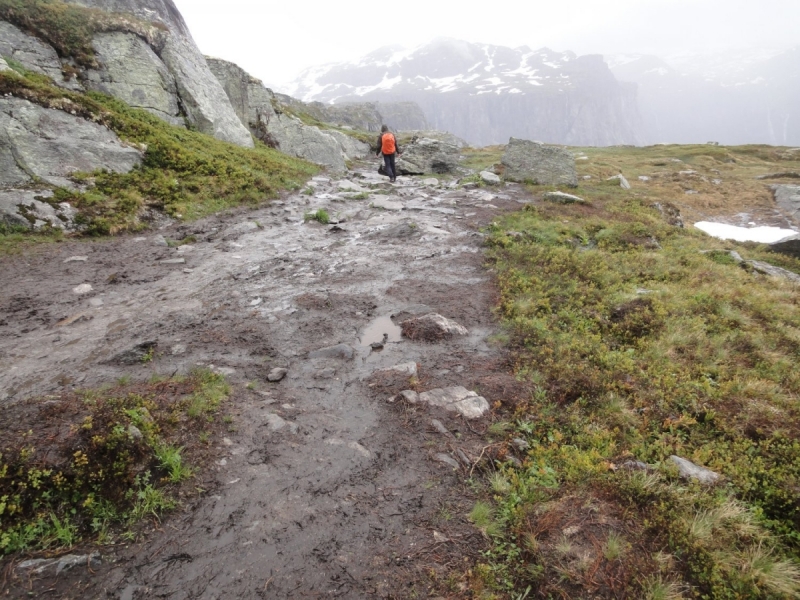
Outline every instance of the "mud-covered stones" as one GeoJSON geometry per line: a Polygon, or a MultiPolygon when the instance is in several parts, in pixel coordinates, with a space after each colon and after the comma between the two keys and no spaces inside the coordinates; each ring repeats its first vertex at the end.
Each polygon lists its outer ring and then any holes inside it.
{"type": "Polygon", "coordinates": [[[401,327],[403,335],[411,340],[430,341],[437,341],[450,338],[459,335],[466,335],[470,332],[464,327],[458,323],[436,313],[431,313],[423,316],[407,319],[401,323],[401,327]]]}

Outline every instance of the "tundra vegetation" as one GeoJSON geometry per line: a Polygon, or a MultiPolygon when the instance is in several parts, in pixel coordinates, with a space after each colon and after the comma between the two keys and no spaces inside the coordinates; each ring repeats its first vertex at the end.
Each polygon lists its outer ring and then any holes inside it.
{"type": "Polygon", "coordinates": [[[210,436],[220,428],[217,412],[231,391],[222,376],[200,369],[187,376],[133,383],[127,377],[105,388],[72,392],[1,408],[3,427],[0,431],[0,554],[68,548],[82,542],[95,541],[102,544],[136,538],[142,519],[159,519],[162,513],[177,506],[183,496],[201,491],[193,479],[198,471],[189,462],[202,463],[210,436]]]}
{"type": "Polygon", "coordinates": [[[800,507],[797,490],[800,479],[800,370],[800,310],[796,284],[743,269],[730,255],[729,250],[800,273],[800,260],[769,252],[763,245],[715,240],[698,231],[669,225],[654,203],[672,202],[691,215],[734,213],[771,201],[765,183],[753,181],[756,174],[797,169],[797,155],[780,148],[677,147],[586,149],[589,160],[578,162],[580,174],[593,176],[571,192],[589,202],[566,205],[542,202],[495,220],[490,229],[488,256],[499,281],[499,310],[518,378],[536,390],[489,430],[499,463],[485,495],[469,516],[491,542],[483,560],[469,572],[470,587],[482,598],[791,598],[800,594],[800,507]],[[685,457],[722,475],[722,482],[711,487],[680,478],[669,456],[685,457]],[[521,467],[503,460],[515,443],[526,449],[521,467]],[[622,170],[633,182],[630,192],[607,178],[622,170]],[[688,185],[699,193],[685,195],[688,185]]]}

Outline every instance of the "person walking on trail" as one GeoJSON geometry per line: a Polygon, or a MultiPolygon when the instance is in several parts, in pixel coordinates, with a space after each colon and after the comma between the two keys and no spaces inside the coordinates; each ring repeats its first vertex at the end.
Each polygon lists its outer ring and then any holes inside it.
{"type": "Polygon", "coordinates": [[[381,134],[378,139],[378,151],[375,156],[383,155],[386,173],[392,183],[396,181],[396,169],[395,162],[396,156],[401,155],[402,153],[395,135],[390,132],[387,125],[382,125],[381,134]]]}

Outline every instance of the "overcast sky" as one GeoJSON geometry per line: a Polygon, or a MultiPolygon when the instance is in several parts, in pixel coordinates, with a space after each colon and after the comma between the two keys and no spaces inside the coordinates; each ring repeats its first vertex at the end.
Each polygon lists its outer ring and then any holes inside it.
{"type": "Polygon", "coordinates": [[[250,0],[175,0],[203,53],[235,62],[253,75],[273,85],[293,80],[305,67],[357,58],[384,45],[397,44],[413,47],[440,36],[514,47],[523,45],[587,53],[650,53],[664,56],[681,52],[712,53],[730,49],[784,49],[800,45],[800,0],[546,0],[496,0],[492,2],[444,2],[433,0],[396,0],[392,2],[357,0],[278,1],[250,0]]]}

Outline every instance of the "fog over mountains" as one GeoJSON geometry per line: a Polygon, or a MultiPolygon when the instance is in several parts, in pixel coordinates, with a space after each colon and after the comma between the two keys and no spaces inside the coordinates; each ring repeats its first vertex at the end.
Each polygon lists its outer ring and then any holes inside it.
{"type": "Polygon", "coordinates": [[[658,57],[638,55],[601,57],[525,47],[513,48],[440,39],[412,50],[395,47],[381,48],[356,61],[314,67],[281,90],[301,99],[328,103],[417,101],[433,127],[450,131],[476,145],[506,143],[511,136],[572,145],[594,145],[719,142],[725,144],[762,143],[800,146],[800,48],[780,53],[716,56],[706,62],[696,57],[671,57],[671,63],[658,57]]]}

